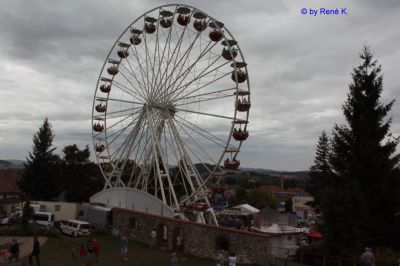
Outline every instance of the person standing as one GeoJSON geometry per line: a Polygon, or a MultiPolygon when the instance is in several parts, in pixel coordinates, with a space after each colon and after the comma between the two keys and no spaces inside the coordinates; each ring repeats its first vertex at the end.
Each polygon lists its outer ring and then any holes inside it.
{"type": "Polygon", "coordinates": [[[154,226],[153,228],[150,235],[151,237],[151,248],[150,248],[151,250],[156,248],[157,233],[156,232],[154,226]]]}
{"type": "Polygon", "coordinates": [[[85,264],[87,260],[87,249],[85,245],[81,245],[81,247],[79,251],[80,260],[80,264],[85,264]]]}
{"type": "Polygon", "coordinates": [[[364,266],[374,266],[375,264],[375,257],[373,253],[371,248],[367,247],[365,247],[365,249],[364,254],[363,252],[360,259],[361,261],[361,265],[364,266]]]}
{"type": "Polygon", "coordinates": [[[228,259],[229,265],[230,266],[236,266],[236,261],[237,259],[234,252],[231,252],[228,259]]]}
{"type": "Polygon", "coordinates": [[[178,265],[178,261],[177,256],[175,252],[173,252],[171,256],[171,266],[176,266],[178,265]]]}
{"type": "Polygon", "coordinates": [[[93,241],[94,260],[94,264],[97,265],[99,265],[99,260],[100,250],[100,246],[99,242],[95,239],[93,241]]]}
{"type": "Polygon", "coordinates": [[[88,255],[87,255],[89,263],[91,264],[94,263],[94,249],[92,241],[92,239],[89,239],[87,242],[86,246],[87,252],[88,255]]]}
{"type": "Polygon", "coordinates": [[[183,250],[183,244],[182,237],[179,235],[177,235],[176,241],[177,247],[177,251],[182,252],[183,250]]]}
{"type": "Polygon", "coordinates": [[[10,264],[12,260],[15,259],[16,262],[19,262],[19,252],[20,254],[19,244],[18,244],[16,239],[13,239],[12,243],[10,247],[10,256],[8,260],[10,264]]]}
{"type": "Polygon", "coordinates": [[[219,264],[219,266],[224,266],[225,262],[225,256],[223,252],[224,251],[221,251],[218,256],[217,259],[217,264],[219,264]]]}
{"type": "Polygon", "coordinates": [[[126,236],[124,235],[122,235],[120,241],[121,249],[121,253],[123,257],[123,258],[126,262],[128,260],[127,256],[128,248],[128,240],[126,236]]]}
{"type": "Polygon", "coordinates": [[[30,266],[33,265],[33,261],[32,258],[35,257],[36,259],[37,266],[41,266],[39,255],[40,255],[40,244],[36,235],[35,237],[34,235],[33,240],[33,249],[29,257],[29,264],[30,266]]]}

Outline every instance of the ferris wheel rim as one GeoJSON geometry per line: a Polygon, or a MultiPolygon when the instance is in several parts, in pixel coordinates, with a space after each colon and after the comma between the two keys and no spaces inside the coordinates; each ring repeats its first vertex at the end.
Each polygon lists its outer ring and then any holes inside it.
{"type": "MultiPolygon", "coordinates": [[[[175,14],[178,7],[186,7],[192,9],[192,14],[196,10],[201,12],[205,14],[212,22],[219,22],[215,18],[193,6],[181,4],[168,4],[166,5],[162,5],[152,9],[144,13],[126,27],[126,28],[117,39],[111,48],[107,55],[100,72],[96,86],[93,103],[92,110],[92,132],[93,146],[96,147],[96,138],[95,138],[98,134],[94,131],[93,126],[95,123],[95,113],[96,97],[98,94],[99,89],[99,85],[101,81],[102,75],[110,58],[111,54],[115,49],[121,39],[132,26],[137,22],[144,18],[148,14],[154,11],[171,6],[175,7],[175,14]]],[[[208,180],[209,180],[219,167],[220,163],[221,163],[226,151],[223,151],[220,157],[217,161],[217,164],[212,172],[205,180],[202,185],[203,187],[208,180]]],[[[231,140],[235,124],[233,122],[226,141],[225,150],[229,147],[231,140]]],[[[247,96],[250,102],[250,89],[249,76],[246,81],[247,85],[246,87],[249,92],[247,96]]],[[[233,117],[224,117],[235,122],[237,116],[237,112],[239,112],[235,109],[233,117]]],[[[107,131],[106,129],[104,135],[105,135],[107,154],[110,155],[109,146],[107,142],[107,131]]],[[[233,158],[236,158],[237,154],[238,154],[243,141],[238,141],[238,150],[235,154],[233,158]]],[[[231,38],[231,40],[235,40],[233,36],[224,25],[224,30],[231,38]]],[[[244,59],[244,57],[239,45],[236,44],[240,57],[244,59]]],[[[239,88],[238,83],[236,80],[234,89],[238,92],[239,88]]],[[[233,59],[232,61],[227,61],[233,63],[235,70],[236,68],[236,60],[233,59]]],[[[99,164],[101,163],[101,158],[96,154],[96,158],[99,164]]],[[[108,93],[106,101],[113,100],[108,93]]],[[[105,117],[104,126],[107,130],[107,120],[105,117]]],[[[249,113],[247,110],[246,117],[247,122],[249,117],[249,113]]],[[[225,33],[224,33],[223,39],[228,40],[225,33]]],[[[244,130],[248,129],[247,128],[247,123],[244,124],[244,130]]],[[[248,76],[247,65],[244,68],[248,76]]],[[[238,101],[238,94],[236,94],[235,100],[238,101]]],[[[220,31],[222,29],[217,25],[216,25],[220,31]]],[[[101,170],[104,176],[105,174],[101,168],[101,170]]],[[[120,58],[119,62],[123,61],[120,58]]],[[[107,116],[107,110],[105,116],[107,116]]],[[[144,105],[146,103],[141,103],[144,105]]]]}

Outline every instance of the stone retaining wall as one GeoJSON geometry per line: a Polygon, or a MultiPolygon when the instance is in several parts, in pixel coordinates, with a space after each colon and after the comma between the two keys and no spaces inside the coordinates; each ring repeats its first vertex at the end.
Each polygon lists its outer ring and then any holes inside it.
{"type": "Polygon", "coordinates": [[[113,208],[113,227],[119,230],[121,234],[125,234],[129,238],[139,242],[150,244],[151,240],[150,234],[154,227],[157,232],[157,239],[158,247],[170,250],[177,250],[177,235],[181,235],[183,240],[183,252],[194,256],[210,258],[216,258],[218,251],[222,249],[235,253],[239,263],[269,265],[271,258],[271,248],[272,238],[279,237],[245,231],[214,226],[194,223],[133,210],[120,208],[113,208]]]}

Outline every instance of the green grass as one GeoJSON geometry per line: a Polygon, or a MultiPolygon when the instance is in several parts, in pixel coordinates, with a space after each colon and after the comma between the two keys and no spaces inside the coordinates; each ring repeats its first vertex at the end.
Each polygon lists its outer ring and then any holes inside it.
{"type": "MultiPolygon", "coordinates": [[[[120,254],[120,246],[119,239],[109,236],[101,236],[95,237],[100,244],[100,265],[105,266],[121,266],[125,265],[134,266],[164,266],[171,265],[170,262],[171,252],[164,250],[149,250],[148,246],[135,242],[129,241],[127,261],[123,260],[120,254]]],[[[41,248],[40,260],[43,266],[73,266],[73,260],[71,254],[72,248],[75,248],[78,253],[81,245],[85,243],[90,237],[72,238],[67,236],[63,236],[60,238],[49,238],[45,244],[41,248]]],[[[190,265],[191,266],[216,266],[216,261],[209,259],[203,259],[181,254],[178,254],[178,266],[190,265]]],[[[26,257],[22,259],[23,265],[27,265],[28,258],[26,257]]]]}

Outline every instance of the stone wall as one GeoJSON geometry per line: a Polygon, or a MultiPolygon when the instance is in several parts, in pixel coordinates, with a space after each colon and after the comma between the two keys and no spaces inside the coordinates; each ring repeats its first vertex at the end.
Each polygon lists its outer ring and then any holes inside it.
{"type": "Polygon", "coordinates": [[[151,240],[150,234],[154,227],[157,232],[157,242],[160,249],[177,250],[176,241],[177,235],[181,235],[183,242],[183,252],[199,257],[216,258],[218,250],[222,249],[235,253],[239,263],[269,265],[271,258],[271,248],[272,238],[280,236],[273,236],[257,233],[208,225],[199,224],[147,213],[135,210],[117,208],[113,208],[113,227],[119,230],[121,234],[125,234],[129,238],[139,242],[150,244],[151,240]]]}

